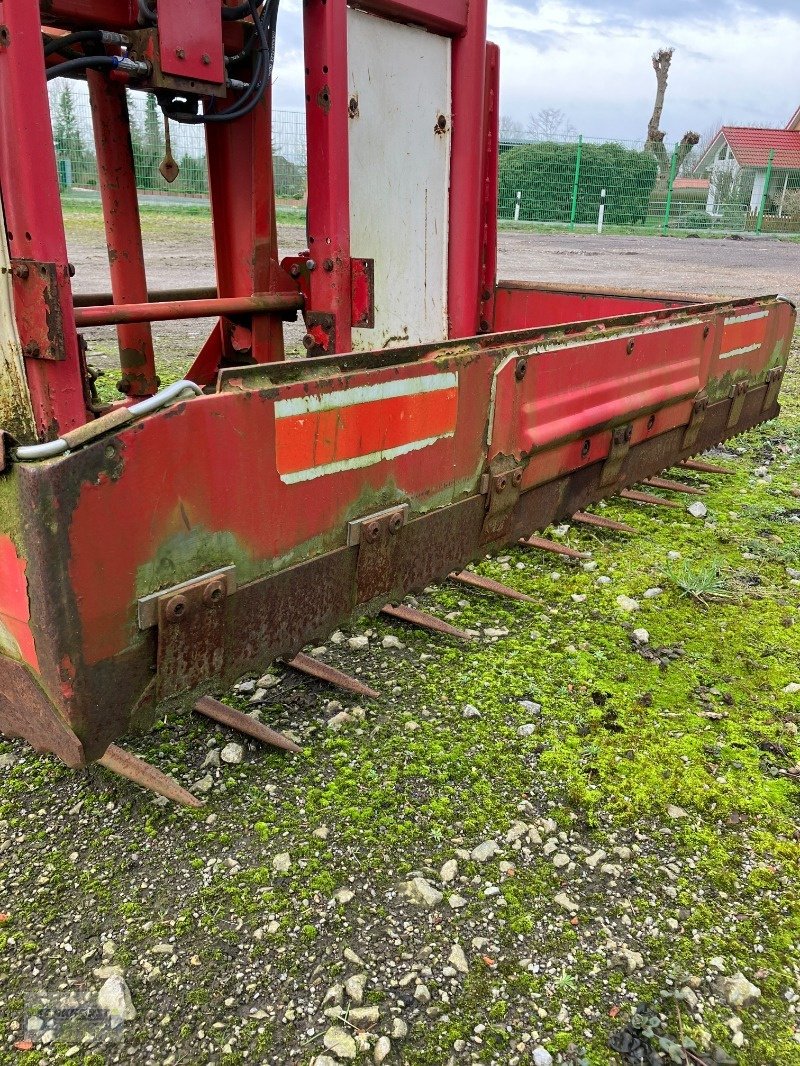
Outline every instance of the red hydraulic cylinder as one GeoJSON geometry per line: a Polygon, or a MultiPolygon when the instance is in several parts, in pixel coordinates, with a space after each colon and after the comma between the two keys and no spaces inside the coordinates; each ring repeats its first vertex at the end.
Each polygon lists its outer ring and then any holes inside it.
{"type": "MultiPolygon", "coordinates": [[[[112,296],[115,304],[147,303],[148,296],[127,100],[124,86],[114,83],[101,72],[87,71],[87,77],[110,270],[112,296]]],[[[151,329],[147,321],[118,325],[117,330],[121,370],[120,391],[133,397],[151,396],[158,388],[156,374],[151,329]]]]}

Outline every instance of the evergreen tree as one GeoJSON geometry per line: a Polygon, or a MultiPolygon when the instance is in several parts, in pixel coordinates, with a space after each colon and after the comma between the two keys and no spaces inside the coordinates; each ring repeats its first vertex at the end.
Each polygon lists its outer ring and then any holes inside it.
{"type": "Polygon", "coordinates": [[[54,131],[54,137],[57,155],[70,157],[74,167],[83,158],[85,151],[83,139],[77,117],[71,87],[65,84],[58,98],[54,131]]]}

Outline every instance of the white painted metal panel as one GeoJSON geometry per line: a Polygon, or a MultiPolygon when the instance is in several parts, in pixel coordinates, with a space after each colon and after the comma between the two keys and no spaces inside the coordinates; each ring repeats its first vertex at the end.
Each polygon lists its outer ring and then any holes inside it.
{"type": "Polygon", "coordinates": [[[353,347],[357,350],[438,341],[447,337],[446,289],[450,147],[450,40],[415,27],[402,25],[352,8],[348,12],[348,53],[351,100],[357,101],[357,113],[350,119],[349,130],[351,256],[374,259],[375,295],[375,327],[353,329],[353,347]],[[438,125],[439,116],[444,116],[445,130],[438,125]]]}

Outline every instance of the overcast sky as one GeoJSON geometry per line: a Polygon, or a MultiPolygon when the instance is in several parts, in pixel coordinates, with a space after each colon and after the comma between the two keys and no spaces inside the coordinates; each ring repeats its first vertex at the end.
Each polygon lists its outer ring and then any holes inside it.
{"type": "MultiPolygon", "coordinates": [[[[662,125],[669,143],[679,139],[688,128],[703,133],[719,120],[730,123],[783,126],[800,103],[800,0],[759,0],[750,4],[736,0],[524,0],[489,0],[490,38],[501,46],[501,112],[526,124],[529,115],[543,108],[559,108],[578,131],[588,136],[638,139],[644,137],[655,94],[655,77],[649,57],[658,47],[675,47],[662,125]]],[[[299,32],[301,20],[300,0],[282,0],[273,99],[276,107],[303,107],[302,61],[299,32]]]]}

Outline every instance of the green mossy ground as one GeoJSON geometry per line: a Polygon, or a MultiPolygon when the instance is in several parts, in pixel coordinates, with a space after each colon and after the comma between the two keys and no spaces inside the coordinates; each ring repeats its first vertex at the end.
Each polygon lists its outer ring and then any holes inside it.
{"type": "MultiPolygon", "coordinates": [[[[800,588],[786,572],[800,566],[800,379],[797,349],[783,388],[781,419],[732,442],[735,476],[709,478],[707,523],[685,513],[612,502],[602,512],[637,527],[635,538],[573,526],[565,540],[594,554],[596,573],[553,556],[516,549],[478,569],[533,596],[535,603],[511,603],[447,584],[421,596],[421,605],[467,628],[508,627],[508,636],[463,645],[376,619],[368,650],[346,653],[332,646],[327,658],[378,687],[385,695],[339,733],[325,727],[330,690],[287,678],[261,717],[302,737],[304,754],[291,758],[252,748],[244,765],[228,767],[200,813],[165,808],[97,767],[82,776],[2,739],[0,750],[17,758],[0,780],[0,1062],[107,1062],[115,1048],[67,1057],[68,1044],[23,1053],[13,1049],[26,990],[40,981],[91,979],[103,937],[113,937],[140,1016],[125,1033],[125,1061],[162,1061],[172,1051],[184,1062],[288,1062],[309,1021],[242,1020],[225,1000],[248,1001],[232,975],[243,954],[265,973],[267,998],[284,1003],[323,969],[323,989],[342,973],[341,948],[389,950],[365,931],[383,926],[396,904],[391,891],[411,869],[438,869],[457,847],[504,835],[523,801],[592,848],[638,840],[635,875],[609,894],[600,879],[586,881],[576,922],[553,920],[553,893],[575,887],[542,859],[501,883],[505,906],[491,933],[498,949],[491,966],[474,957],[459,994],[412,1029],[391,1060],[414,1066],[444,1066],[456,1040],[465,1039],[479,1062],[505,1064],[535,1005],[545,1011],[537,1039],[563,1062],[618,1063],[606,1041],[639,1000],[659,1000],[668,979],[678,985],[717,955],[761,986],[762,998],[740,1011],[748,1041],[734,1056],[741,1066],[789,1066],[800,1062],[796,1022],[785,997],[798,987],[800,841],[797,832],[800,697],[781,690],[800,679],[800,588]],[[597,966],[598,913],[615,921],[623,911],[634,920],[647,965],[633,977],[597,966]],[[167,938],[175,943],[179,966],[150,978],[141,968],[153,945],[167,938]],[[518,965],[527,956],[561,966],[557,979],[518,965]],[[353,882],[357,898],[346,907],[328,905],[333,891],[353,882]],[[659,896],[665,861],[676,867],[672,902],[659,896]],[[284,850],[293,856],[289,874],[276,875],[271,858],[284,850]],[[615,603],[620,593],[640,600],[640,611],[626,615],[615,603]],[[650,631],[645,653],[630,636],[634,626],[650,631]],[[400,636],[404,650],[381,649],[385,634],[400,636]],[[654,930],[670,915],[679,925],[669,936],[654,930]],[[534,718],[518,704],[523,698],[542,705],[534,718]],[[479,707],[481,718],[463,719],[465,703],[479,707]],[[537,730],[523,739],[516,730],[530,720],[537,730]],[[670,819],[667,805],[683,808],[687,818],[670,819]],[[486,1026],[479,1044],[469,1042],[478,1023],[486,1026]],[[657,599],[641,598],[654,585],[665,590],[657,599]],[[322,823],[329,829],[326,841],[311,834],[322,823]],[[572,1021],[557,1023],[560,1006],[572,1021]]],[[[187,785],[199,778],[210,738],[222,744],[232,737],[186,715],[126,745],[187,785]]],[[[481,924],[486,902],[475,892],[465,910],[438,918],[426,912],[416,917],[420,943],[457,940],[481,924]]],[[[729,1009],[711,1004],[701,1026],[684,1014],[685,1031],[701,1039],[703,1028],[730,1052],[729,1009]]],[[[294,1061],[307,1064],[322,1048],[311,1039],[294,1061]]],[[[487,872],[466,861],[465,874],[487,872]]]]}

